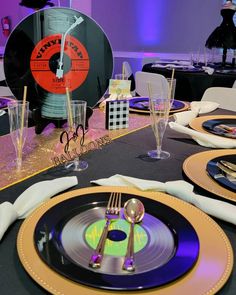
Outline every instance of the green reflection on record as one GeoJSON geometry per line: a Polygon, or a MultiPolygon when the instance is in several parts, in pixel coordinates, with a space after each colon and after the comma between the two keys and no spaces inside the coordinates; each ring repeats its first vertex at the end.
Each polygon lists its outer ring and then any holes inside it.
{"type": "MultiPolygon", "coordinates": [[[[130,224],[126,220],[120,219],[118,220],[112,221],[108,231],[115,230],[120,230],[126,233],[126,239],[122,241],[112,241],[108,239],[106,241],[104,253],[107,255],[118,256],[124,256],[126,253],[130,228],[130,224]]],[[[85,233],[85,239],[88,244],[91,248],[95,249],[97,245],[105,224],[105,220],[100,220],[91,224],[87,229],[85,233]]],[[[148,236],[146,232],[139,224],[135,224],[134,231],[134,251],[135,253],[143,249],[146,245],[148,241],[148,236]]]]}

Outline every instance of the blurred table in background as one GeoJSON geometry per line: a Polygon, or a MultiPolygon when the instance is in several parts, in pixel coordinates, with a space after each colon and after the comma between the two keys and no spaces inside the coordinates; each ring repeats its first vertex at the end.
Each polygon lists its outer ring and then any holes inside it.
{"type": "MultiPolygon", "coordinates": [[[[175,95],[175,99],[186,101],[201,100],[203,94],[207,88],[212,87],[231,87],[236,79],[236,68],[234,73],[232,68],[224,68],[226,69],[217,68],[212,75],[210,75],[202,70],[179,69],[175,69],[176,86],[175,95]]],[[[143,66],[142,71],[160,74],[166,77],[171,77],[172,71],[171,69],[155,67],[154,68],[152,63],[143,66]]]]}

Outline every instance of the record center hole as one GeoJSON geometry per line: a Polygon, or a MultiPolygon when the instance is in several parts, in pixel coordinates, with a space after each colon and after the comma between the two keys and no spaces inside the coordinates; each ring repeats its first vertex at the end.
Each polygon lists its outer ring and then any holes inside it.
{"type": "MultiPolygon", "coordinates": [[[[51,56],[51,57],[49,61],[49,67],[52,72],[56,74],[56,72],[59,66],[60,56],[60,52],[58,52],[51,56]]],[[[68,55],[64,53],[63,58],[63,73],[65,74],[70,71],[71,67],[71,60],[68,55]]]]}
{"type": "Polygon", "coordinates": [[[109,240],[117,242],[125,240],[127,236],[125,232],[120,230],[111,230],[108,232],[108,236],[107,236],[109,240]]]}

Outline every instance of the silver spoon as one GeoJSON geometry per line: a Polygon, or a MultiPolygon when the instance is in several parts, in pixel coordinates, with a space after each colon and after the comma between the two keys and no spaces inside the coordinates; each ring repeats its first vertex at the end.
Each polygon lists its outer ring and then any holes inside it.
{"type": "Polygon", "coordinates": [[[128,243],[127,250],[125,258],[123,265],[123,269],[129,271],[133,271],[135,270],[134,257],[134,227],[135,223],[137,223],[141,222],[144,216],[145,210],[143,203],[137,199],[133,198],[129,200],[124,204],[124,215],[127,221],[130,222],[130,231],[128,243]]]}

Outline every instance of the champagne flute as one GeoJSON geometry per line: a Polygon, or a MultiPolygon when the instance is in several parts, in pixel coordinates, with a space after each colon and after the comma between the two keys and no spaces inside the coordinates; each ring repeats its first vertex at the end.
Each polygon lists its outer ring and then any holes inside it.
{"type": "Polygon", "coordinates": [[[16,155],[16,159],[15,164],[17,172],[22,170],[22,158],[23,148],[26,140],[28,127],[29,102],[25,101],[15,100],[17,101],[13,101],[9,102],[8,107],[9,122],[10,128],[10,133],[13,144],[15,149],[16,155]]]}
{"type": "MultiPolygon", "coordinates": [[[[72,138],[76,143],[77,148],[83,146],[84,135],[86,116],[87,103],[86,101],[78,100],[73,100],[67,99],[66,109],[67,115],[67,129],[68,137],[70,140],[70,143],[72,138]]],[[[88,168],[88,163],[85,161],[80,160],[79,156],[76,156],[73,160],[66,163],[65,166],[66,169],[71,169],[74,171],[82,171],[88,168]]]]}
{"type": "Polygon", "coordinates": [[[157,159],[166,159],[170,157],[170,153],[162,150],[162,142],[168,121],[170,108],[171,106],[171,100],[169,94],[168,96],[164,95],[159,95],[155,93],[150,93],[149,98],[150,117],[151,121],[151,125],[156,141],[156,149],[154,150],[148,151],[148,153],[149,157],[157,159]]]}

